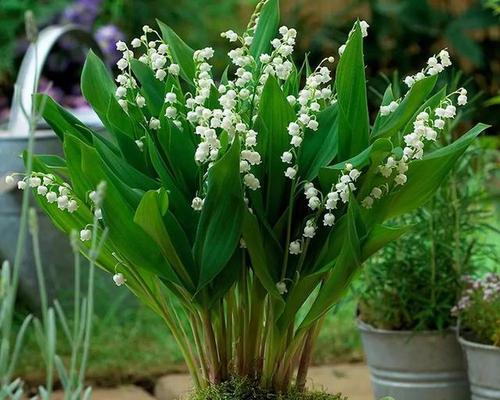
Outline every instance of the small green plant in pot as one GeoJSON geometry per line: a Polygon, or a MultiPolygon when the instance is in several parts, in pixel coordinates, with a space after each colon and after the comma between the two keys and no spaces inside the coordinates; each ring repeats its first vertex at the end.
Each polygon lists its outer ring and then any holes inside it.
{"type": "Polygon", "coordinates": [[[438,191],[427,205],[400,220],[413,225],[412,231],[386,247],[371,259],[364,271],[364,289],[361,294],[359,307],[361,331],[368,362],[371,366],[375,392],[380,395],[388,394],[407,399],[419,398],[469,399],[468,384],[460,347],[456,338],[456,319],[451,312],[463,289],[462,274],[475,272],[482,267],[488,259],[496,262],[495,251],[484,239],[491,230],[489,223],[492,214],[491,199],[485,183],[494,167],[491,161],[494,152],[475,145],[466,154],[454,169],[446,183],[438,191]],[[388,346],[394,351],[384,353],[388,346]],[[403,379],[400,371],[407,371],[403,379]]]}
{"type": "Polygon", "coordinates": [[[471,393],[473,400],[485,398],[500,398],[500,385],[498,379],[500,372],[500,273],[488,273],[481,279],[474,279],[469,276],[464,277],[466,287],[461,298],[452,310],[453,315],[459,317],[460,333],[460,341],[466,354],[471,393]]]}
{"type": "Polygon", "coordinates": [[[17,182],[20,188],[33,187],[41,204],[57,226],[67,232],[78,228],[84,247],[107,230],[108,236],[98,256],[98,265],[112,274],[117,285],[125,285],[165,320],[184,356],[197,390],[244,377],[268,393],[303,392],[312,349],[324,316],[340,299],[366,258],[408,230],[407,226],[387,226],[383,222],[417,208],[431,197],[456,161],[485,126],[480,124],[453,144],[437,150],[431,145],[445,124],[455,116],[456,106],[467,102],[464,88],[447,96],[442,90],[431,95],[440,71],[451,64],[446,50],[429,59],[429,66],[405,80],[410,88],[402,98],[395,98],[389,86],[372,127],[369,120],[362,42],[369,26],[364,22],[356,22],[341,52],[332,80],[332,56],[313,69],[307,63],[298,68],[291,57],[297,31],[279,25],[279,1],[270,0],[259,3],[245,33],[222,33],[236,47],[229,52],[230,64],[221,78],[211,73],[212,48],[194,51],[161,21],[159,33],[146,25],[140,37],[116,46],[124,54],[119,63],[118,87],[101,61],[90,53],[82,75],[82,91],[110,134],[102,137],[73,117],[44,95],[37,100],[45,102],[44,117],[63,141],[65,157],[35,156],[35,172],[17,182]],[[173,295],[179,300],[191,325],[183,327],[170,301],[173,295]],[[103,199],[94,192],[101,181],[107,182],[103,199]]]}

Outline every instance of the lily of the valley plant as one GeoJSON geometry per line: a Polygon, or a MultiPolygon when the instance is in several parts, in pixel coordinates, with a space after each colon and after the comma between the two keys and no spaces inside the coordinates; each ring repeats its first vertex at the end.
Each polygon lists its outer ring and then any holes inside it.
{"type": "Polygon", "coordinates": [[[303,390],[312,348],[325,314],[340,300],[365,259],[409,228],[383,225],[385,221],[414,209],[430,198],[469,143],[486,127],[480,124],[447,148],[435,149],[433,142],[467,99],[465,88],[449,95],[435,88],[439,73],[452,64],[446,49],[431,58],[421,71],[405,79],[409,91],[401,98],[395,98],[389,85],[374,123],[369,122],[362,38],[367,35],[368,23],[356,22],[336,61],[332,56],[315,67],[294,65],[292,57],[297,31],[279,25],[278,0],[261,1],[244,33],[226,32],[221,35],[234,44],[228,67],[222,76],[214,76],[210,62],[215,53],[210,47],[194,51],[161,21],[157,31],[145,25],[142,36],[116,46],[124,55],[117,65],[121,73],[113,80],[102,62],[90,52],[82,76],[82,92],[110,134],[101,134],[87,127],[45,95],[38,96],[45,104],[43,116],[63,141],[65,157],[37,156],[33,175],[19,178],[19,188],[33,187],[43,208],[63,231],[79,230],[85,248],[107,229],[108,235],[97,264],[114,275],[115,284],[125,285],[164,319],[176,338],[197,388],[227,380],[233,375],[247,377],[276,392],[286,392],[294,384],[303,390]],[[172,296],[181,304],[191,326],[186,330],[172,306],[172,296]],[[101,181],[107,182],[104,199],[95,191],[101,181]]]}

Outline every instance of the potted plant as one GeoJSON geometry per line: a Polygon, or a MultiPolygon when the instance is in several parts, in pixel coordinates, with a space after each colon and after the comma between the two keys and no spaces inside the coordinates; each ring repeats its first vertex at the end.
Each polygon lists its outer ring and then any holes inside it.
{"type": "Polygon", "coordinates": [[[210,61],[214,54],[210,47],[194,51],[167,26],[159,21],[160,32],[148,26],[129,45],[118,41],[117,48],[122,52],[116,84],[103,63],[90,52],[82,74],[82,92],[111,135],[105,138],[83,124],[43,94],[36,99],[43,106],[43,116],[63,141],[65,160],[34,158],[34,174],[16,178],[21,189],[34,188],[40,204],[58,227],[68,233],[78,230],[85,254],[91,243],[102,242],[96,264],[112,274],[116,285],[125,285],[163,318],[183,353],[196,390],[246,380],[266,393],[303,396],[312,349],[324,315],[338,302],[365,260],[378,249],[408,230],[408,226],[387,226],[384,221],[413,210],[429,199],[470,143],[487,126],[480,124],[453,144],[431,152],[428,147],[441,130],[441,121],[453,119],[457,105],[466,103],[465,91],[431,94],[440,72],[451,63],[446,50],[429,60],[429,66],[405,80],[411,88],[402,98],[395,98],[389,86],[372,127],[369,122],[362,38],[367,35],[368,23],[357,21],[340,53],[333,86],[330,67],[332,56],[313,69],[307,63],[297,68],[291,57],[297,31],[279,25],[279,4],[277,0],[260,1],[245,33],[222,33],[236,48],[229,52],[231,63],[221,78],[212,74],[210,61]],[[170,298],[177,298],[191,324],[180,324],[170,298]]]}
{"type": "Polygon", "coordinates": [[[374,391],[377,396],[388,395],[404,399],[470,399],[462,351],[456,337],[456,319],[450,313],[462,290],[461,276],[478,270],[495,251],[480,237],[488,230],[487,223],[492,214],[484,182],[491,170],[491,151],[476,147],[469,151],[452,173],[449,179],[426,206],[403,218],[401,222],[415,226],[411,232],[387,246],[370,261],[364,271],[364,290],[360,293],[359,314],[359,326],[368,363],[371,370],[374,391]]]}
{"type": "Polygon", "coordinates": [[[466,276],[464,280],[467,286],[461,298],[451,312],[460,319],[460,342],[466,355],[472,400],[489,399],[500,399],[500,383],[498,378],[500,374],[500,275],[496,273],[488,273],[481,279],[476,279],[466,276]]]}

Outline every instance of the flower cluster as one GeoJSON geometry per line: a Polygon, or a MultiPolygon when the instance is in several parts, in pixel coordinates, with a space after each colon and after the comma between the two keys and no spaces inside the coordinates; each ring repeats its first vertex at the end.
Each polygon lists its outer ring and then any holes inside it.
{"type": "Polygon", "coordinates": [[[433,56],[428,59],[427,64],[421,71],[416,74],[411,76],[407,76],[404,80],[405,84],[409,87],[411,87],[418,81],[423,79],[427,76],[435,75],[443,71],[447,67],[451,66],[451,62],[449,54],[447,50],[443,48],[438,55],[433,56]]]}
{"type": "MultiPolygon", "coordinates": [[[[356,190],[356,182],[362,173],[351,164],[347,163],[336,184],[332,185],[331,190],[327,193],[326,197],[316,188],[312,182],[308,182],[304,184],[304,194],[308,202],[308,206],[311,210],[316,212],[315,216],[307,220],[302,234],[303,238],[310,239],[315,236],[317,228],[317,220],[321,214],[325,211],[322,222],[325,227],[332,227],[335,222],[335,217],[334,212],[337,208],[339,201],[345,204],[349,201],[350,194],[356,190]]],[[[301,254],[302,250],[302,238],[291,242],[289,246],[289,253],[293,255],[301,254]]]]}
{"type": "MultiPolygon", "coordinates": [[[[23,190],[30,188],[36,190],[36,194],[44,198],[49,203],[55,203],[59,209],[72,213],[78,209],[78,204],[77,199],[73,196],[71,186],[66,183],[60,184],[56,182],[56,178],[51,174],[33,173],[29,176],[24,177],[16,182],[18,189],[23,190]]],[[[8,175],[6,178],[6,183],[11,184],[15,183],[15,175],[8,175]]]]}
{"type": "MultiPolygon", "coordinates": [[[[456,104],[463,107],[467,102],[467,92],[465,88],[460,88],[443,99],[437,107],[433,109],[429,107],[419,113],[413,122],[413,130],[404,136],[405,147],[403,149],[403,154],[399,159],[392,155],[387,158],[378,168],[381,175],[386,178],[392,178],[395,187],[403,185],[407,182],[408,163],[412,160],[417,159],[423,159],[425,142],[435,142],[439,133],[446,127],[446,120],[453,119],[456,115],[457,108],[453,102],[453,97],[457,96],[456,104]]],[[[369,195],[360,201],[362,206],[369,209],[373,206],[375,200],[380,199],[384,193],[384,188],[386,193],[390,191],[387,184],[382,187],[374,187],[369,195]]],[[[386,115],[394,111],[398,107],[398,102],[394,101],[387,106],[382,106],[380,110],[382,115],[386,115]]],[[[443,67],[451,65],[448,54],[445,49],[438,54],[443,67]]],[[[431,61],[429,65],[434,65],[434,61],[431,61]]]]}
{"type": "MultiPolygon", "coordinates": [[[[292,106],[298,106],[297,119],[289,124],[287,129],[291,139],[291,148],[282,154],[281,159],[283,163],[292,164],[296,154],[297,149],[301,147],[306,129],[313,131],[317,131],[319,127],[317,119],[317,115],[325,106],[330,104],[335,101],[332,95],[332,91],[329,85],[331,81],[331,75],[330,71],[327,67],[321,66],[322,62],[316,70],[307,78],[305,86],[299,93],[297,98],[290,94],[287,99],[292,106]]],[[[297,172],[297,166],[289,166],[285,171],[285,176],[291,179],[295,179],[297,172]]],[[[328,61],[333,63],[333,58],[329,58],[328,61]]]]}
{"type": "Polygon", "coordinates": [[[459,318],[461,331],[470,335],[478,342],[500,346],[500,275],[497,273],[488,273],[481,279],[474,279],[469,276],[464,277],[465,288],[463,294],[451,311],[451,315],[459,318]]]}
{"type": "Polygon", "coordinates": [[[451,310],[452,315],[457,316],[462,312],[471,308],[474,302],[481,301],[491,303],[496,300],[500,300],[500,275],[492,273],[487,273],[483,279],[475,279],[470,276],[464,276],[463,280],[466,285],[466,288],[462,296],[457,303],[451,310]]]}

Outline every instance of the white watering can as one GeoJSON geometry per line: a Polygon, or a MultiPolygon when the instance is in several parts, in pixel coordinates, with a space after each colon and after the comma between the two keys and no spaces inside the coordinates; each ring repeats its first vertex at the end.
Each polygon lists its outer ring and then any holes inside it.
{"type": "MultiPolygon", "coordinates": [[[[15,184],[7,185],[4,177],[14,172],[24,172],[24,165],[20,155],[27,147],[29,132],[29,121],[25,113],[31,112],[33,89],[35,84],[39,79],[43,67],[53,47],[61,37],[68,35],[74,37],[83,45],[82,49],[90,47],[100,54],[100,48],[91,35],[80,27],[73,25],[51,26],[40,31],[36,43],[31,44],[26,53],[19,71],[7,130],[0,130],[0,261],[5,259],[13,262],[19,229],[22,195],[15,184]]],[[[68,238],[54,227],[48,217],[38,211],[39,234],[42,261],[46,276],[48,293],[51,298],[71,292],[73,258],[68,238]]],[[[25,253],[21,268],[19,294],[31,306],[37,307],[39,303],[38,288],[31,241],[27,239],[25,253]]],[[[62,146],[60,140],[42,120],[35,133],[35,154],[62,154],[62,146]]],[[[78,110],[73,114],[87,125],[102,129],[102,124],[92,111],[78,110]]]]}

